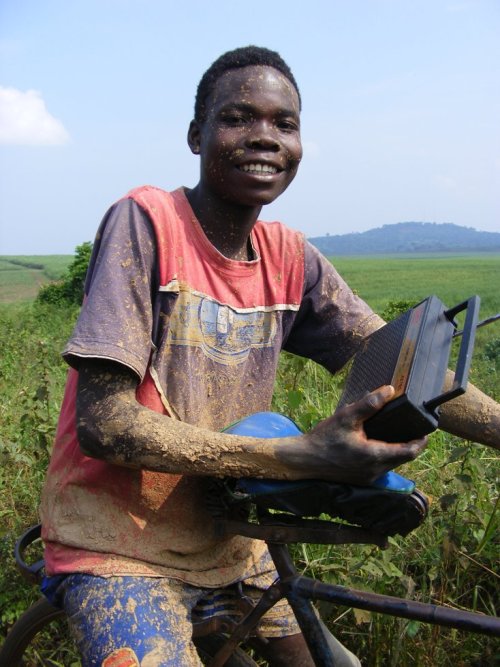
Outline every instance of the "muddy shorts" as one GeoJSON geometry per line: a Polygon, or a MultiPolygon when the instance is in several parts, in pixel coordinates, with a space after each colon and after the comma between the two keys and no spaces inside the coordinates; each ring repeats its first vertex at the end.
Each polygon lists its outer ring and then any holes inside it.
{"type": "MultiPolygon", "coordinates": [[[[219,615],[230,615],[236,620],[242,615],[235,603],[241,592],[253,599],[258,599],[262,593],[273,581],[275,572],[252,577],[242,584],[239,592],[237,585],[216,589],[199,588],[169,578],[137,577],[101,577],[79,574],[47,578],[43,589],[49,599],[65,609],[72,633],[82,657],[82,667],[189,667],[202,665],[191,639],[193,623],[219,615]]],[[[300,630],[287,601],[283,599],[262,618],[258,629],[266,637],[279,637],[297,634],[300,630]]]]}

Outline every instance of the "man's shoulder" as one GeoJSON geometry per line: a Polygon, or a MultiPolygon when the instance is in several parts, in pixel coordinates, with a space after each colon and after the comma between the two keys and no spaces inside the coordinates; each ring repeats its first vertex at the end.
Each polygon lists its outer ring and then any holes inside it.
{"type": "Polygon", "coordinates": [[[185,193],[184,188],[180,187],[172,191],[167,191],[161,188],[150,185],[143,185],[129,191],[120,201],[132,201],[140,207],[148,216],[153,223],[154,228],[158,227],[157,231],[175,223],[184,224],[191,218],[189,205],[185,193]]]}
{"type": "Polygon", "coordinates": [[[161,187],[149,184],[143,184],[133,188],[128,191],[125,197],[132,196],[138,193],[145,193],[149,192],[154,193],[161,193],[164,195],[171,195],[173,191],[168,191],[161,187]]]}

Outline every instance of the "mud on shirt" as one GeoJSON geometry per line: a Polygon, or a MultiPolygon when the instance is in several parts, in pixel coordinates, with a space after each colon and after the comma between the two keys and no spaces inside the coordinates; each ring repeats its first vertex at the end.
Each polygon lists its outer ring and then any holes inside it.
{"type": "Polygon", "coordinates": [[[85,300],[75,331],[62,354],[71,366],[41,507],[47,573],[84,572],[100,575],[172,576],[197,586],[220,586],[254,574],[265,544],[239,536],[221,539],[215,536],[212,519],[205,510],[203,478],[129,469],[82,455],[76,435],[76,394],[78,365],[84,357],[114,360],[132,369],[139,377],[138,400],[150,408],[199,427],[217,431],[247,415],[270,408],[279,352],[283,349],[308,357],[335,373],[352,355],[362,339],[382,323],[363,301],[356,297],[330,264],[299,234],[278,223],[257,222],[251,234],[253,261],[235,261],[222,256],[208,240],[194,214],[182,188],[170,193],[149,186],[133,190],[108,211],[98,231],[87,279],[85,300]]]}

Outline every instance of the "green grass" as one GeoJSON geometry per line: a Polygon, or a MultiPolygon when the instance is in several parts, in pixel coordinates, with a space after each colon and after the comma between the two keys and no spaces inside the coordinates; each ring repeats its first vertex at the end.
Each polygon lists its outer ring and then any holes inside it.
{"type": "MultiPolygon", "coordinates": [[[[500,312],[500,255],[481,254],[437,257],[433,255],[360,258],[332,258],[334,265],[345,280],[376,312],[382,313],[388,302],[402,299],[417,303],[433,293],[450,308],[473,295],[479,295],[481,302],[479,320],[484,319],[500,312]]],[[[497,372],[488,372],[486,362],[478,363],[487,346],[495,345],[500,338],[500,320],[477,330],[475,348],[470,375],[470,380],[487,393],[500,401],[500,389],[497,372]]],[[[460,342],[454,342],[454,355],[460,342]]],[[[458,322],[464,317],[458,316],[458,322]]]]}
{"type": "MultiPolygon", "coordinates": [[[[389,549],[383,552],[370,546],[340,546],[298,545],[294,550],[295,559],[303,572],[328,582],[376,592],[490,614],[498,615],[498,547],[495,537],[498,533],[498,456],[496,452],[441,432],[432,433],[427,451],[415,461],[399,469],[432,499],[429,517],[419,529],[405,538],[391,539],[389,549]]],[[[485,637],[332,606],[325,604],[319,607],[326,622],[361,659],[365,667],[435,667],[478,666],[495,664],[496,642],[485,637]]],[[[341,392],[341,383],[311,363],[287,355],[282,358],[273,408],[290,415],[305,429],[332,411],[341,392]]],[[[479,352],[476,356],[476,372],[481,385],[491,384],[499,394],[500,353],[493,364],[479,352]]]]}
{"type": "Polygon", "coordinates": [[[379,313],[388,301],[404,298],[417,302],[430,295],[434,294],[450,307],[475,294],[481,296],[481,311],[484,317],[500,311],[500,255],[465,255],[450,257],[423,256],[416,258],[412,256],[404,257],[372,258],[333,258],[333,262],[338,271],[353,289],[379,313]]]}
{"type": "Polygon", "coordinates": [[[37,295],[40,286],[60,278],[65,272],[72,259],[72,255],[24,256],[5,256],[0,256],[0,303],[11,303],[32,301],[37,295]]]}
{"type": "MultiPolygon", "coordinates": [[[[429,449],[417,460],[401,470],[433,498],[430,515],[426,523],[407,538],[392,540],[389,550],[384,553],[370,547],[300,545],[294,554],[304,571],[327,581],[398,596],[411,595],[413,599],[496,614],[500,581],[497,568],[498,548],[494,538],[498,533],[498,457],[496,452],[441,432],[431,435],[429,449]]],[[[434,293],[450,307],[475,294],[481,297],[481,318],[500,312],[500,256],[435,257],[339,258],[332,261],[349,284],[380,314],[390,301],[407,300],[417,302],[434,293]]],[[[499,658],[494,640],[483,637],[346,609],[337,609],[324,605],[320,611],[367,667],[389,667],[480,666],[492,664],[499,658]]],[[[290,414],[303,428],[308,428],[334,408],[341,393],[342,382],[334,379],[311,363],[285,356],[282,360],[275,395],[274,409],[290,414]]],[[[478,330],[470,375],[473,382],[491,396],[500,401],[500,321],[478,330]]]]}

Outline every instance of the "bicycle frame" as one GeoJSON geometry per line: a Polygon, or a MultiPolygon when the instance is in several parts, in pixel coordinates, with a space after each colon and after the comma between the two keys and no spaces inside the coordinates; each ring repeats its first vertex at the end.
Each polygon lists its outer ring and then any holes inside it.
{"type": "Polygon", "coordinates": [[[237,645],[246,639],[264,614],[283,597],[287,599],[295,615],[316,667],[331,667],[335,664],[324,627],[314,610],[311,601],[322,601],[451,628],[493,636],[500,636],[500,618],[381,594],[373,593],[322,582],[298,573],[287,547],[288,543],[301,542],[330,544],[361,543],[374,544],[383,548],[387,545],[386,537],[376,532],[354,526],[314,519],[307,519],[272,513],[257,507],[257,523],[233,518],[229,507],[216,518],[219,535],[238,534],[265,540],[279,576],[277,581],[269,587],[255,607],[233,628],[226,643],[219,651],[211,662],[209,667],[222,667],[237,645]]]}
{"type": "Polygon", "coordinates": [[[500,636],[500,619],[471,612],[379,594],[371,593],[336,585],[324,583],[298,573],[286,545],[268,542],[268,547],[280,578],[263,594],[261,599],[249,614],[236,626],[225,644],[210,663],[210,667],[222,667],[237,645],[243,641],[257,624],[260,618],[280,599],[286,598],[292,607],[313,659],[317,667],[330,667],[334,664],[332,655],[324,629],[313,608],[312,601],[324,601],[407,619],[493,636],[500,636]]]}

